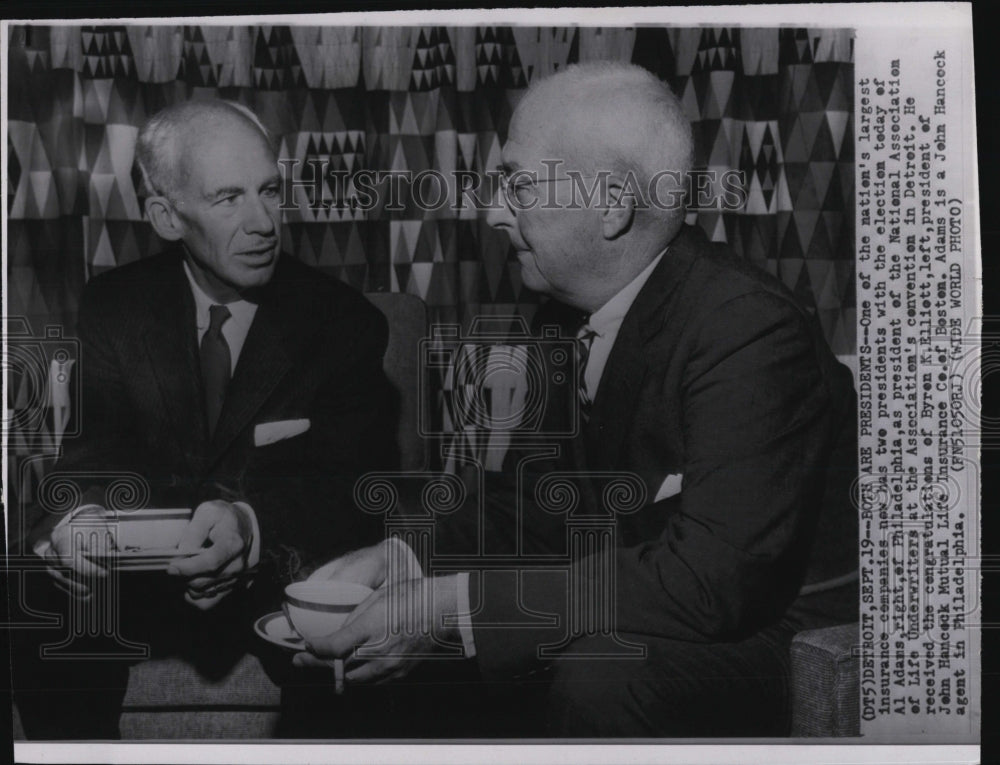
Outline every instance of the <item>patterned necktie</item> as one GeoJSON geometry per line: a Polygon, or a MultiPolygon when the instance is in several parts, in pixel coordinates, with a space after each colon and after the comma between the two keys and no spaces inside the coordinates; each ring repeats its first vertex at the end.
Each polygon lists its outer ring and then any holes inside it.
{"type": "Polygon", "coordinates": [[[585,322],[577,333],[576,338],[578,354],[577,359],[578,394],[581,418],[584,425],[589,421],[592,402],[587,389],[585,377],[590,350],[597,333],[585,322]]]}
{"type": "Polygon", "coordinates": [[[232,314],[225,305],[211,305],[210,310],[210,324],[201,341],[200,350],[201,367],[204,387],[207,420],[209,436],[213,433],[221,412],[231,374],[231,356],[229,346],[222,332],[222,326],[232,314]]]}

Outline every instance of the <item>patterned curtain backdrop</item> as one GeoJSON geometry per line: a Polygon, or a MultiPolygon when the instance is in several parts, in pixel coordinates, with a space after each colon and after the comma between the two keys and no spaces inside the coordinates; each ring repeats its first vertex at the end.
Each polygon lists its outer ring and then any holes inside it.
{"type": "MultiPolygon", "coordinates": [[[[853,353],[855,319],[853,229],[853,37],[850,30],[714,28],[642,28],[203,26],[25,26],[10,29],[8,113],[8,281],[10,314],[28,316],[36,331],[48,324],[73,325],[79,294],[89,276],[154,253],[162,246],[142,217],[143,190],[133,153],[138,127],[157,110],[180,99],[222,97],[251,106],[280,138],[280,155],[301,181],[316,170],[487,172],[498,166],[511,112],[528,83],[574,62],[611,59],[639,63],[671,84],[694,124],[702,168],[743,171],[749,196],[742,210],[701,210],[690,217],[715,239],[776,274],[818,313],[835,353],[853,353]]],[[[309,206],[307,183],[294,189],[300,207],[285,213],[284,245],[295,256],[364,290],[415,293],[427,303],[432,321],[468,325],[475,316],[520,314],[530,322],[538,298],[523,288],[505,235],[491,229],[473,206],[420,210],[405,185],[398,209],[355,210],[309,206]]],[[[328,178],[319,187],[325,200],[337,195],[328,178]]]]}

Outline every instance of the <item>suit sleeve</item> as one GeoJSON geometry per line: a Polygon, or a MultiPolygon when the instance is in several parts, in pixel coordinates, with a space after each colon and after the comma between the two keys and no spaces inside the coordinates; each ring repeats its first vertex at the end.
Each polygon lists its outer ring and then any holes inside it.
{"type": "MultiPolygon", "coordinates": [[[[645,634],[696,642],[737,640],[780,618],[798,591],[822,489],[822,473],[831,433],[830,398],[805,318],[791,305],[767,293],[752,293],[732,300],[715,309],[698,334],[687,361],[681,393],[685,452],[683,488],[679,511],[671,514],[661,535],[635,547],[615,549],[615,630],[619,633],[645,634]]],[[[479,663],[486,674],[505,674],[536,660],[539,643],[558,643],[567,623],[568,583],[566,571],[523,575],[521,604],[502,594],[511,586],[509,574],[482,577],[483,621],[502,622],[522,608],[560,615],[560,629],[475,631],[479,663]],[[491,602],[500,604],[501,614],[492,611],[491,602]]],[[[585,579],[595,560],[580,561],[571,575],[585,579]]]]}
{"type": "Polygon", "coordinates": [[[71,491],[60,496],[57,491],[42,493],[26,519],[28,549],[47,536],[58,522],[78,506],[86,504],[106,505],[105,491],[111,482],[121,478],[136,491],[132,498],[155,494],[164,487],[153,485],[143,466],[150,464],[150,458],[142,435],[137,431],[138,419],[131,414],[125,381],[113,343],[114,332],[113,302],[98,283],[91,283],[82,295],[77,326],[79,353],[73,371],[80,383],[80,398],[72,414],[79,427],[79,437],[66,439],[52,475],[53,486],[71,487],[71,491]]]}
{"type": "Polygon", "coordinates": [[[307,449],[297,450],[283,468],[260,475],[246,474],[243,496],[256,512],[262,539],[262,559],[275,565],[277,578],[284,583],[308,575],[312,569],[345,552],[377,541],[383,533],[384,518],[363,512],[352,499],[356,479],[368,471],[393,468],[397,462],[393,392],[381,366],[389,334],[384,316],[373,309],[347,318],[346,325],[351,327],[350,336],[335,349],[311,349],[338,354],[330,365],[331,372],[321,386],[311,406],[307,449]]]}

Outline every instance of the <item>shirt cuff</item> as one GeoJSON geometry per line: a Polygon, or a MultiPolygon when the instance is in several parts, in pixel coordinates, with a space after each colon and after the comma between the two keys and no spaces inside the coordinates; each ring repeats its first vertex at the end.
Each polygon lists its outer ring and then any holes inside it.
{"type": "Polygon", "coordinates": [[[260,531],[258,521],[252,507],[246,502],[238,501],[233,505],[250,517],[252,534],[250,549],[247,559],[247,568],[255,566],[259,561],[261,556],[260,549],[260,531]]]}
{"type": "MultiPolygon", "coordinates": [[[[470,601],[470,574],[466,572],[459,572],[456,576],[457,598],[456,606],[457,612],[455,616],[463,646],[464,658],[472,658],[476,656],[476,651],[473,634],[470,601]]],[[[404,561],[402,565],[413,574],[407,578],[416,578],[424,575],[418,559],[411,547],[398,537],[390,536],[387,540],[388,544],[395,546],[403,557],[404,561]]]]}
{"type": "Polygon", "coordinates": [[[476,650],[473,633],[470,602],[470,573],[461,571],[457,576],[457,622],[463,645],[465,658],[472,658],[476,656],[476,650]]]}

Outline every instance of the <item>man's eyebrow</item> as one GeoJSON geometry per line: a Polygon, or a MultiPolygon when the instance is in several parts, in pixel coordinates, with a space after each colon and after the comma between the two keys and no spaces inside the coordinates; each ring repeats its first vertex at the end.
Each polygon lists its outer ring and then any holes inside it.
{"type": "Polygon", "coordinates": [[[219,199],[238,194],[244,193],[244,188],[237,186],[229,186],[217,189],[213,191],[209,191],[204,194],[205,198],[210,200],[219,199]]]}

